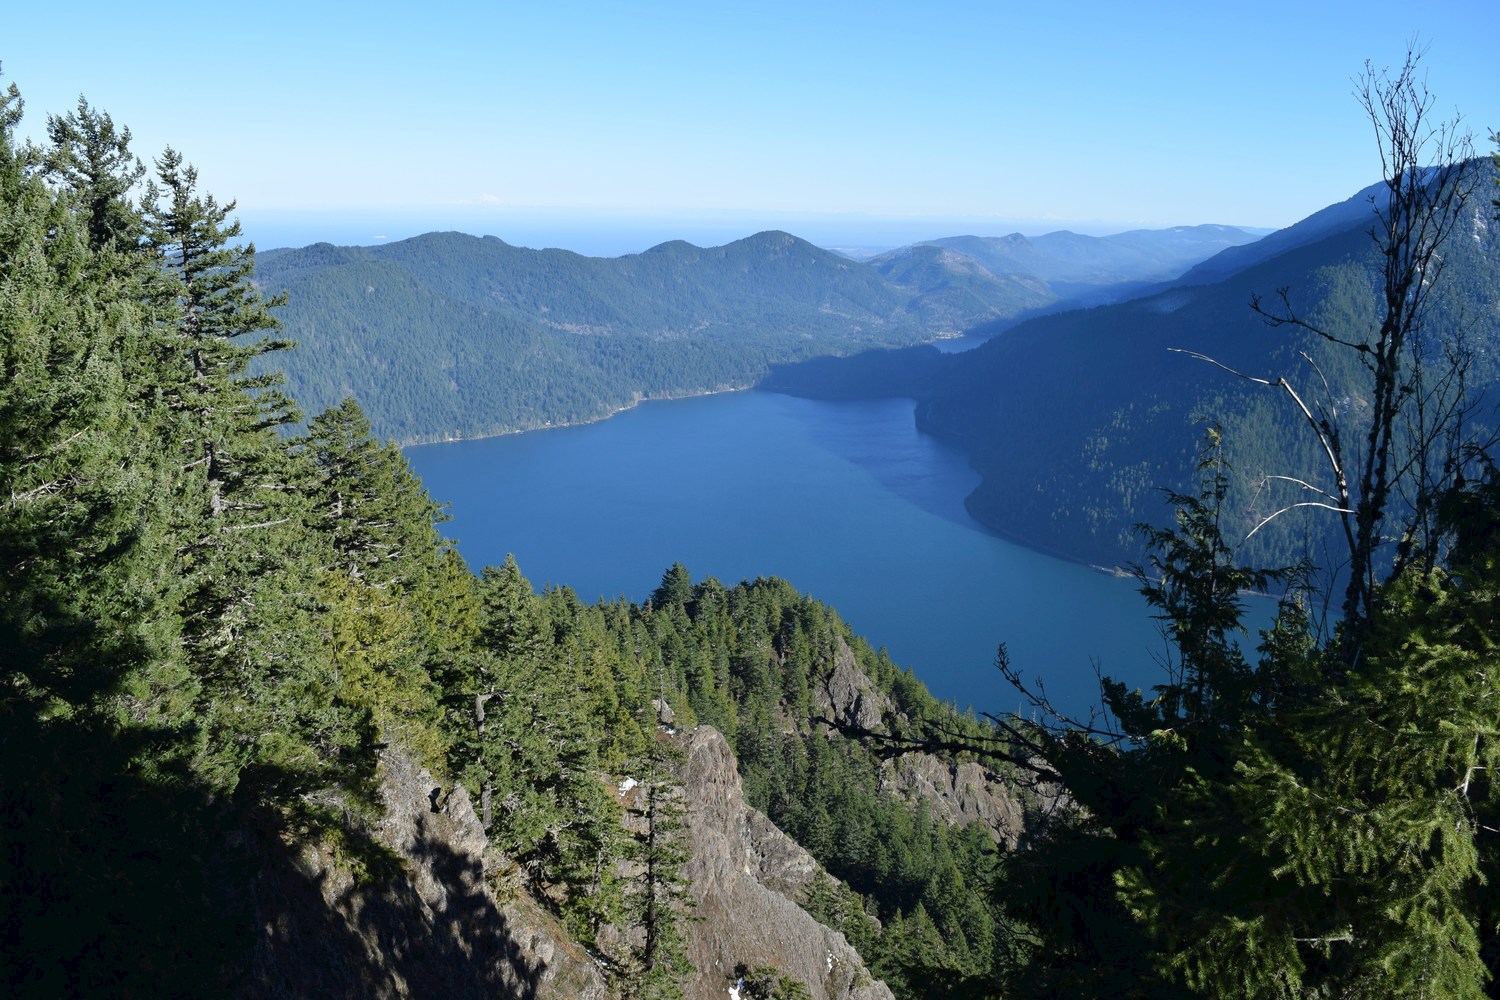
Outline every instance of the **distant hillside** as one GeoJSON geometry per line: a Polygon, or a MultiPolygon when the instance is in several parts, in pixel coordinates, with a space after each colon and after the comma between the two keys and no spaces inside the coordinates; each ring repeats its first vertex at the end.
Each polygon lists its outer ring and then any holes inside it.
{"type": "MultiPolygon", "coordinates": [[[[362,401],[378,434],[406,442],[477,436],[599,419],[640,400],[746,387],[765,377],[774,364],[915,344],[1058,305],[1081,288],[1064,288],[1032,273],[996,270],[968,253],[935,245],[905,248],[870,264],[859,263],[782,232],[766,232],[719,247],[701,248],[676,240],[637,254],[608,259],[512,246],[496,238],[438,232],[379,247],[336,247],[326,243],[258,254],[256,282],[267,293],[287,292],[290,303],[279,311],[289,337],[305,347],[285,357],[289,389],[312,415],[353,394],[362,401]]],[[[1045,274],[1091,275],[1100,282],[1144,272],[1146,258],[1212,252],[1218,241],[1251,237],[1224,226],[1115,236],[1047,252],[1045,274]],[[1066,266],[1057,262],[1067,255],[1090,262],[1066,266]]]]}
{"type": "Polygon", "coordinates": [[[1220,280],[1234,273],[1288,251],[1352,229],[1367,229],[1371,221],[1372,199],[1384,189],[1383,182],[1369,186],[1344,201],[1324,208],[1291,226],[1268,235],[1253,243],[1229,247],[1190,268],[1181,277],[1179,284],[1205,284],[1220,280]]]}
{"type": "Polygon", "coordinates": [[[762,376],[771,362],[920,342],[932,335],[901,293],[872,270],[784,233],[763,233],[722,247],[702,249],[678,241],[620,258],[591,258],[560,250],[531,250],[455,233],[437,233],[380,247],[313,246],[258,255],[257,283],[268,292],[287,292],[291,303],[280,312],[288,335],[305,347],[286,362],[291,391],[314,413],[352,393],[363,401],[379,434],[407,441],[469,436],[596,419],[640,399],[746,386],[762,376]]]}
{"type": "MultiPolygon", "coordinates": [[[[1370,206],[1360,214],[1340,205],[1264,242],[1285,249],[1212,284],[1181,286],[1123,304],[1042,317],[1016,327],[969,354],[955,356],[917,391],[919,427],[967,447],[983,478],[967,505],[980,520],[1032,544],[1089,562],[1116,563],[1140,555],[1134,524],[1165,522],[1161,488],[1189,489],[1194,481],[1192,461],[1205,419],[1221,421],[1238,478],[1231,505],[1239,520],[1231,537],[1243,538],[1255,522],[1285,502],[1283,494],[1262,486],[1265,473],[1317,478],[1322,466],[1304,429],[1283,397],[1171,349],[1195,350],[1252,375],[1287,378],[1356,421],[1365,403],[1356,356],[1296,330],[1268,328],[1247,306],[1254,294],[1272,299],[1285,287],[1301,315],[1336,333],[1361,341],[1376,323],[1378,262],[1368,233],[1370,206]],[[1326,394],[1303,352],[1315,362],[1330,387],[1326,394]]],[[[1427,329],[1433,349],[1461,329],[1478,348],[1468,382],[1482,391],[1500,377],[1500,256],[1487,198],[1474,198],[1460,230],[1445,248],[1446,267],[1427,329]]],[[[1247,555],[1274,563],[1296,556],[1305,538],[1316,545],[1333,522],[1312,511],[1296,511],[1253,539],[1247,555]]]]}
{"type": "Polygon", "coordinates": [[[1003,237],[961,236],[931,241],[927,244],[963,253],[997,274],[1026,275],[1049,283],[1063,299],[1112,286],[1174,279],[1194,265],[1229,248],[1255,243],[1257,235],[1232,227],[1213,224],[1157,230],[1136,230],[1099,238],[1061,231],[1029,239],[1018,233],[1003,237]]]}
{"type": "Polygon", "coordinates": [[[1225,250],[1254,242],[1258,236],[1233,227],[1206,225],[1158,230],[1138,230],[1105,237],[1086,236],[1064,231],[1031,238],[1015,233],[1002,237],[954,236],[913,244],[874,257],[868,262],[886,278],[912,294],[911,308],[933,324],[992,324],[1070,307],[1126,300],[1157,283],[1177,278],[1187,269],[1225,250]]]}
{"type": "Polygon", "coordinates": [[[1059,296],[1044,280],[1024,273],[996,273],[970,255],[933,244],[918,244],[887,253],[871,261],[871,266],[892,283],[912,294],[909,308],[934,326],[963,330],[985,322],[1012,317],[1057,303],[1059,296]]]}
{"type": "MultiPolygon", "coordinates": [[[[1369,189],[1256,243],[1227,249],[1154,294],[1119,304],[1056,313],[1027,320],[966,354],[942,355],[930,348],[874,352],[844,361],[827,360],[777,368],[766,384],[780,391],[830,398],[904,394],[918,399],[918,426],[965,448],[983,479],[966,503],[977,519],[1025,543],[1089,563],[1118,564],[1141,557],[1136,523],[1166,523],[1162,488],[1191,489],[1194,454],[1206,419],[1221,421],[1237,479],[1230,507],[1238,518],[1229,535],[1242,539],[1257,521],[1286,501],[1285,495],[1262,487],[1265,473],[1314,477],[1322,468],[1309,437],[1282,397],[1171,349],[1195,350],[1252,375],[1287,378],[1322,399],[1321,376],[1329,379],[1328,401],[1355,421],[1365,404],[1356,360],[1310,335],[1269,327],[1248,308],[1253,295],[1272,300],[1283,287],[1302,316],[1332,331],[1361,339],[1375,324],[1379,264],[1369,233],[1372,209],[1369,189]]],[[[1434,350],[1457,330],[1477,348],[1467,384],[1490,392],[1500,374],[1500,253],[1487,195],[1472,199],[1462,225],[1443,252],[1446,266],[1427,330],[1434,350]]],[[[1305,542],[1320,545],[1331,520],[1302,509],[1253,538],[1246,557],[1274,563],[1297,557],[1305,542]]],[[[993,246],[1013,255],[1035,252],[1008,238],[993,246]]],[[[1493,410],[1481,407],[1475,418],[1496,424],[1493,410]]]]}

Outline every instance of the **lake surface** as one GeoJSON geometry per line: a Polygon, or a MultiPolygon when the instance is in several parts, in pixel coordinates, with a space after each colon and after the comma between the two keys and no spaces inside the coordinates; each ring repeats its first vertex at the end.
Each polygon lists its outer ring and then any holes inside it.
{"type": "Polygon", "coordinates": [[[1134,582],[1047,557],[996,537],[968,516],[961,502],[978,480],[961,454],[916,431],[910,400],[824,402],[753,391],[645,404],[597,424],[407,449],[408,458],[435,499],[451,503],[452,521],[444,526],[472,567],[500,563],[510,551],[534,585],[567,584],[586,601],[621,596],[643,601],[675,560],[684,563],[696,581],[711,575],[728,584],[759,576],[778,576],[837,609],[859,634],[915,672],[939,697],[982,711],[1014,711],[1021,701],[993,668],[996,644],[1006,642],[1013,662],[1030,677],[1042,677],[1053,699],[1077,712],[1096,700],[1095,665],[1134,684],[1156,684],[1162,642],[1134,582]]]}

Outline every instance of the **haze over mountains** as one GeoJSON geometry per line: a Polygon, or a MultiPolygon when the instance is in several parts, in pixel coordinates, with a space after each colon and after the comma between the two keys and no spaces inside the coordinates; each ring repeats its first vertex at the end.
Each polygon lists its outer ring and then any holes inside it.
{"type": "Polygon", "coordinates": [[[706,250],[677,240],[638,254],[607,259],[511,246],[496,238],[438,232],[379,247],[336,247],[326,244],[260,253],[256,282],[269,292],[289,292],[290,304],[280,312],[290,337],[307,347],[285,362],[291,390],[313,413],[353,394],[365,403],[377,433],[410,442],[476,436],[600,418],[642,399],[747,387],[764,377],[772,364],[924,342],[1099,295],[1121,294],[1135,283],[1176,273],[1221,248],[1255,238],[1242,230],[1205,226],[1097,238],[1061,232],[1037,239],[967,237],[910,247],[861,264],[785,233],[767,232],[706,250]]]}

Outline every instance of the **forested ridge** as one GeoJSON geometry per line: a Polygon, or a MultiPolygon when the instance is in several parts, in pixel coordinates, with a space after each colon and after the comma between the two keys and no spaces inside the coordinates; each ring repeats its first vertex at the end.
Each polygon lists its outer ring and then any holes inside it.
{"type": "MultiPolygon", "coordinates": [[[[1235,474],[1233,432],[1213,426],[1187,458],[1195,482],[1167,496],[1168,517],[1146,532],[1141,584],[1170,641],[1162,685],[1144,693],[1104,680],[1102,718],[1062,719],[1036,690],[1026,718],[961,716],[849,631],[834,612],[774,579],[728,586],[672,565],[648,601],[584,604],[566,587],[536,593],[513,560],[474,575],[437,529],[444,513],[351,397],[304,416],[284,390],[275,363],[291,351],[231,216],[174,149],[140,165],[124,128],[87,103],[49,120],[44,147],[16,144],[21,98],[13,86],[0,103],[0,549],[0,963],[14,996],[299,994],[275,959],[264,872],[309,844],[355,884],[401,880],[405,865],[377,839],[379,755],[395,747],[470,796],[490,847],[506,861],[494,890],[526,893],[568,930],[621,997],[679,997],[690,925],[674,729],[712,724],[734,745],[747,797],[841,881],[820,883],[802,905],[846,936],[899,997],[1487,996],[1500,955],[1496,905],[1497,611],[1500,473],[1448,404],[1404,438],[1419,393],[1405,376],[1427,324],[1446,309],[1438,250],[1489,198],[1460,157],[1430,176],[1412,169],[1427,146],[1398,147],[1376,307],[1343,305],[1329,277],[1330,323],[1268,300],[1267,315],[1349,354],[1367,395],[1366,421],[1345,432],[1327,409],[1304,420],[1337,482],[1322,493],[1348,544],[1345,574],[1242,565],[1227,528],[1235,474]],[[891,763],[914,758],[985,765],[1027,814],[1014,844],[975,824],[949,824],[891,780],[891,763]],[[1279,595],[1276,624],[1258,639],[1243,635],[1241,594],[1253,590],[1279,595]],[[854,711],[834,693],[841,676],[863,678],[873,711],[854,711]]],[[[1392,127],[1429,106],[1407,74],[1367,80],[1377,126],[1424,140],[1431,133],[1392,127]]],[[[813,985],[762,967],[745,971],[752,995],[803,997],[813,985]]],[[[996,666],[1026,692],[1001,646],[996,666]]]]}
{"type": "Polygon", "coordinates": [[[1100,294],[1142,277],[1172,275],[1221,246],[1253,237],[1221,226],[1182,231],[1143,232],[1107,238],[1052,234],[1027,251],[983,264],[973,256],[994,241],[971,239],[961,251],[921,245],[866,263],[852,261],[783,232],[764,232],[720,247],[700,248],[678,240],[617,258],[593,258],[558,249],[531,250],[493,238],[440,232],[373,247],[314,246],[266,251],[258,259],[256,284],[268,293],[290,295],[279,315],[289,336],[308,348],[276,363],[286,373],[290,392],[313,408],[329,407],[348,394],[362,399],[377,434],[406,443],[472,437],[601,419],[644,398],[664,398],[752,386],[775,364],[929,341],[1054,305],[1086,292],[1100,294]]]}
{"type": "MultiPolygon", "coordinates": [[[[1236,377],[1217,365],[1264,379],[1287,377],[1357,418],[1369,406],[1361,357],[1306,329],[1270,326],[1249,305],[1254,298],[1277,308],[1281,289],[1300,319],[1347,341],[1379,323],[1382,253],[1369,236],[1375,213],[1367,201],[1362,214],[1335,233],[1292,248],[1210,285],[1183,285],[1126,303],[1044,317],[1007,331],[917,386],[919,427],[964,446],[984,479],[967,503],[978,519],[1026,542],[1094,564],[1123,565],[1142,556],[1135,524],[1165,517],[1158,488],[1191,489],[1193,422],[1211,418],[1226,428],[1225,447],[1233,471],[1229,508],[1232,535],[1243,540],[1263,518],[1298,498],[1288,484],[1269,481],[1266,476],[1316,477],[1321,454],[1299,415],[1264,387],[1236,377]]],[[[1460,337],[1467,345],[1466,387],[1473,391],[1471,422],[1494,426],[1494,396],[1485,394],[1500,376],[1500,252],[1486,199],[1474,198],[1444,245],[1442,281],[1437,284],[1424,332],[1429,365],[1437,366],[1460,337]]],[[[1306,554],[1324,558],[1328,520],[1308,508],[1292,512],[1251,538],[1243,558],[1262,565],[1286,564],[1306,554]]],[[[1487,178],[1488,160],[1473,160],[1468,169],[1487,178]]]]}
{"type": "MultiPolygon", "coordinates": [[[[1161,489],[1193,489],[1195,428],[1208,419],[1222,425],[1231,474],[1225,524],[1248,562],[1269,566],[1328,557],[1335,523],[1315,509],[1298,509],[1255,532],[1260,521],[1298,499],[1295,485],[1272,477],[1316,478],[1323,453],[1299,414],[1266,388],[1234,373],[1272,381],[1284,377],[1328,400],[1343,417],[1358,420],[1370,403],[1360,355],[1295,324],[1270,325],[1249,303],[1293,311],[1299,321],[1349,341],[1376,323],[1382,300],[1382,249],[1371,240],[1376,186],[1264,240],[1220,254],[1169,287],[1126,302],[1039,316],[1012,327],[970,352],[948,356],[925,346],[776,365],[763,386],[817,398],[914,397],[918,428],[964,448],[982,479],[965,504],[978,521],[1024,544],[1090,565],[1125,566],[1145,555],[1138,523],[1158,523],[1169,515],[1161,489]]],[[[1455,349],[1465,355],[1463,376],[1473,432],[1498,426],[1494,388],[1500,371],[1500,248],[1487,199],[1468,199],[1442,249],[1442,270],[1425,321],[1421,344],[1429,367],[1442,370],[1455,349]]],[[[1488,159],[1472,159],[1466,169],[1481,181],[1491,173],[1488,159]]]]}
{"type": "Polygon", "coordinates": [[[433,233],[385,246],[340,248],[326,245],[264,253],[256,280],[268,290],[288,292],[294,304],[283,312],[288,332],[310,348],[286,368],[298,397],[326,406],[351,393],[367,401],[378,433],[405,442],[476,436],[600,419],[639,400],[750,386],[773,361],[919,341],[934,335],[906,310],[904,297],[870,269],[782,233],[766,233],[710,250],[675,242],[617,259],[590,258],[562,250],[535,251],[457,233],[433,233]]]}

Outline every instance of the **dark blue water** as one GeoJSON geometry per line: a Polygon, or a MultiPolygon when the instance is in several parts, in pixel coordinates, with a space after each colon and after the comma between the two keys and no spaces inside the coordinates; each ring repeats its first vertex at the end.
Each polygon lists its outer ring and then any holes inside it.
{"type": "Polygon", "coordinates": [[[980,711],[1013,711],[1020,701],[992,667],[997,643],[1006,642],[1014,665],[1045,680],[1049,693],[1073,711],[1083,710],[1098,695],[1094,667],[1146,686],[1159,680],[1153,664],[1163,645],[1133,582],[1034,553],[989,534],[963,510],[962,499],[978,480],[961,455],[915,430],[909,400],[828,403],[755,391],[643,405],[599,424],[408,449],[408,457],[434,497],[451,503],[453,519],[445,528],[471,565],[499,564],[510,551],[535,585],[567,584],[588,602],[600,597],[646,598],[673,561],[681,561],[697,580],[711,575],[726,583],[773,574],[835,607],[857,632],[912,670],[939,696],[980,711]]]}

